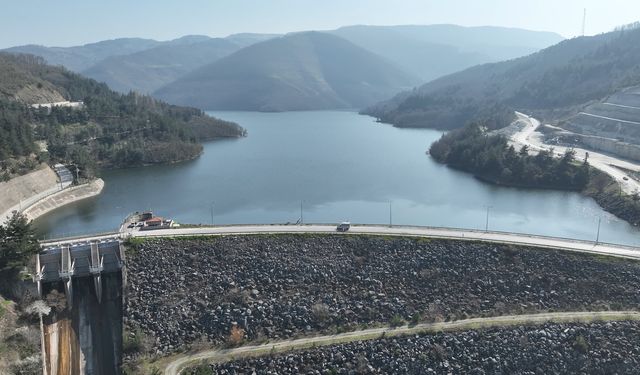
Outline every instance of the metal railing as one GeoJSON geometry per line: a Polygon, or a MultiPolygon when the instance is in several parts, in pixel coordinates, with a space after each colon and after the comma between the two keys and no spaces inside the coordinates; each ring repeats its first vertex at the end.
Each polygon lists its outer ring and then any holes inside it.
{"type": "MultiPolygon", "coordinates": [[[[449,237],[464,238],[462,235],[458,236],[454,236],[456,232],[471,232],[479,235],[483,234],[496,235],[544,240],[558,240],[571,243],[596,246],[605,246],[637,251],[640,251],[640,247],[631,245],[581,239],[533,234],[492,230],[484,230],[468,228],[427,226],[411,225],[392,225],[391,227],[387,224],[352,224],[353,227],[367,227],[403,229],[410,229],[430,231],[444,231],[451,232],[449,237]]],[[[107,237],[111,236],[122,239],[130,237],[130,232],[124,232],[110,231],[112,232],[90,233],[86,233],[81,235],[57,237],[48,239],[41,241],[42,245],[68,242],[75,242],[98,237],[107,237]]],[[[266,224],[228,224],[211,226],[205,225],[190,226],[186,228],[197,230],[202,229],[227,228],[253,226],[259,227],[282,226],[300,227],[323,226],[331,227],[337,225],[334,223],[309,223],[303,224],[281,223],[270,223],[266,224]]],[[[145,235],[139,235],[139,237],[149,236],[153,236],[154,231],[150,231],[145,235]]],[[[187,236],[191,234],[175,234],[179,236],[187,236]]]]}

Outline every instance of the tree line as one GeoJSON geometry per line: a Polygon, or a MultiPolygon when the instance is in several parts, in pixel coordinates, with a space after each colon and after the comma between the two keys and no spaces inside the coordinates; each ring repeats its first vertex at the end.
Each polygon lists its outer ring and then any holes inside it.
{"type": "Polygon", "coordinates": [[[529,154],[529,150],[525,147],[518,151],[502,136],[496,135],[488,135],[484,128],[476,123],[447,133],[430,146],[430,154],[436,160],[457,169],[472,173],[478,177],[496,183],[506,185],[536,188],[548,188],[568,190],[583,190],[589,182],[590,176],[590,169],[588,161],[575,161],[575,151],[569,150],[559,158],[555,158],[552,150],[543,150],[534,155],[529,154]]]}

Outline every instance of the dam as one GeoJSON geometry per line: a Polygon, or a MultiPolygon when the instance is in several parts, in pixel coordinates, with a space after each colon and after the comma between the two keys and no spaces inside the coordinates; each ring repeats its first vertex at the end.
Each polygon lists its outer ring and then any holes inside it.
{"type": "Polygon", "coordinates": [[[44,375],[118,375],[122,373],[122,328],[124,253],[124,248],[119,240],[115,238],[76,243],[61,243],[44,247],[36,259],[37,272],[36,279],[39,295],[53,306],[51,313],[42,317],[42,345],[44,361],[43,369],[44,375]]]}

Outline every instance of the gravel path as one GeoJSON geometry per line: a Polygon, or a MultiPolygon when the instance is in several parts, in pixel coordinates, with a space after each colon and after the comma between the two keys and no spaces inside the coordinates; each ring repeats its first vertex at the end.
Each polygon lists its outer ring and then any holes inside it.
{"type": "MultiPolygon", "coordinates": [[[[397,337],[397,340],[404,340],[412,335],[421,335],[448,332],[458,332],[471,329],[504,328],[515,326],[520,327],[524,324],[529,327],[551,323],[575,323],[584,322],[588,323],[594,320],[603,321],[611,319],[619,322],[624,321],[635,321],[640,319],[640,312],[578,312],[576,313],[551,313],[494,317],[490,318],[476,318],[452,322],[436,323],[425,323],[410,327],[406,326],[395,328],[375,328],[342,334],[276,342],[230,349],[218,349],[203,351],[195,354],[174,356],[165,367],[164,375],[176,375],[189,366],[205,361],[213,364],[212,367],[221,373],[251,373],[259,363],[262,369],[276,369],[274,365],[282,357],[306,357],[317,354],[316,351],[324,352],[341,350],[353,343],[370,340],[379,341],[383,338],[397,337]],[[331,346],[331,347],[315,350],[316,347],[331,346]],[[304,350],[299,353],[290,353],[294,350],[304,350]],[[270,358],[251,358],[268,356],[270,358]],[[223,363],[235,361],[239,360],[235,363],[223,363]]],[[[325,369],[335,365],[335,363],[327,363],[326,358],[322,365],[325,369]]],[[[360,343],[355,345],[372,345],[365,343],[360,343]]],[[[284,365],[281,370],[286,370],[288,366],[284,365]]]]}
{"type": "MultiPolygon", "coordinates": [[[[545,323],[541,325],[524,325],[513,327],[499,327],[477,330],[417,334],[403,337],[387,337],[364,341],[358,341],[279,354],[233,360],[233,355],[247,355],[230,351],[221,355],[216,359],[230,361],[211,365],[215,374],[473,374],[636,374],[640,364],[640,350],[636,344],[640,338],[640,324],[636,321],[615,321],[610,322],[576,323],[545,323]]],[[[178,374],[171,365],[164,374],[178,374]]],[[[194,373],[187,370],[186,374],[194,373]]]]}

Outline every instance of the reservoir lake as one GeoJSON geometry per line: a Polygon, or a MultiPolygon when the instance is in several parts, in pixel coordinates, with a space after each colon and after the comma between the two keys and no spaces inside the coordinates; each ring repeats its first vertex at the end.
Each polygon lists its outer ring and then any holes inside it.
{"type": "Polygon", "coordinates": [[[58,237],[116,230],[125,216],[131,212],[151,209],[158,215],[172,218],[181,223],[223,224],[276,223],[296,223],[302,214],[305,223],[335,223],[348,219],[353,223],[389,224],[390,215],[393,225],[419,225],[479,229],[484,230],[487,222],[490,230],[504,231],[591,240],[596,240],[598,223],[601,219],[600,241],[640,246],[640,231],[603,210],[591,199],[572,192],[519,189],[495,186],[475,179],[472,175],[454,170],[433,161],[426,152],[430,144],[441,136],[442,132],[426,129],[401,129],[375,122],[373,118],[352,112],[328,111],[274,113],[242,112],[207,112],[216,117],[237,122],[248,130],[248,137],[204,143],[204,154],[196,160],[168,165],[102,171],[105,187],[101,195],[66,206],[39,218],[35,223],[39,237],[58,237]]]}

